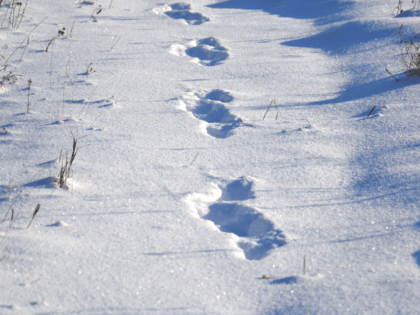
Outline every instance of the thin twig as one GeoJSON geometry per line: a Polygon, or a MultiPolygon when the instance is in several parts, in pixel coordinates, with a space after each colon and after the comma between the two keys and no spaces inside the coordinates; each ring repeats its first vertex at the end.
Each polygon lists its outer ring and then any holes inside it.
{"type": "Polygon", "coordinates": [[[113,43],[110,50],[112,51],[113,47],[114,48],[121,38],[121,36],[119,37],[118,38],[115,43],[113,43]]]}
{"type": "Polygon", "coordinates": [[[394,76],[387,67],[386,65],[385,69],[387,73],[391,76],[398,82],[400,80],[394,76]]]}
{"type": "Polygon", "coordinates": [[[199,151],[191,163],[190,166],[191,167],[193,163],[194,163],[198,156],[200,152],[199,151]]]}
{"type": "Polygon", "coordinates": [[[30,108],[30,92],[32,81],[30,78],[28,81],[28,95],[27,110],[27,114],[29,114],[30,108]]]}
{"type": "Polygon", "coordinates": [[[367,118],[369,118],[369,117],[372,113],[376,107],[376,106],[377,105],[373,106],[368,115],[367,118]]]}
{"type": "Polygon", "coordinates": [[[74,29],[75,21],[74,19],[69,35],[68,33],[68,37],[71,38],[72,38],[72,33],[74,29]]]}
{"type": "Polygon", "coordinates": [[[37,205],[34,212],[31,220],[28,225],[26,229],[28,229],[30,226],[35,217],[39,211],[40,209],[40,204],[37,204],[37,205]]]}
{"type": "Polygon", "coordinates": [[[263,120],[265,120],[265,118],[271,106],[274,104],[274,105],[276,108],[277,112],[275,120],[277,120],[277,119],[279,115],[278,107],[275,101],[275,99],[273,99],[270,103],[264,115],[263,120]]]}
{"type": "Polygon", "coordinates": [[[6,65],[10,59],[19,48],[22,43],[28,38],[29,38],[29,37],[36,28],[40,26],[39,25],[45,21],[48,17],[45,17],[42,21],[37,24],[28,34],[19,44],[17,47],[12,53],[6,60],[2,67],[6,65]]]}

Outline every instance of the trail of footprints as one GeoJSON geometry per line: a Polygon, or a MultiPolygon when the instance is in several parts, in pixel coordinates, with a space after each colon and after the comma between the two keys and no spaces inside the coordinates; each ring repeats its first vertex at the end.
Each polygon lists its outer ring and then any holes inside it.
{"type": "Polygon", "coordinates": [[[281,231],[275,227],[274,223],[264,216],[261,212],[254,208],[244,205],[244,201],[256,198],[253,189],[254,182],[248,178],[242,177],[221,186],[214,186],[213,194],[209,196],[197,194],[192,194],[186,198],[194,214],[200,218],[212,222],[221,232],[234,234],[233,239],[244,254],[245,258],[249,260],[259,260],[267,256],[272,249],[286,245],[285,237],[281,231]]]}
{"type": "MultiPolygon", "coordinates": [[[[271,250],[286,244],[285,236],[275,225],[258,210],[245,204],[247,200],[254,199],[255,195],[253,189],[254,182],[248,178],[242,177],[224,185],[216,186],[210,196],[194,193],[188,196],[186,200],[196,217],[209,222],[221,232],[229,234],[247,260],[259,260],[267,256],[271,250]]],[[[202,130],[204,134],[217,138],[224,139],[233,135],[233,129],[243,125],[241,119],[230,112],[227,105],[234,100],[232,94],[226,91],[216,89],[208,92],[190,92],[184,95],[179,101],[178,108],[190,113],[194,117],[202,122],[202,130]]],[[[217,66],[229,58],[228,50],[214,37],[209,37],[204,39],[191,41],[186,44],[174,44],[170,46],[169,53],[181,57],[190,56],[192,62],[205,66],[217,66]]],[[[168,16],[175,19],[184,19],[187,24],[198,25],[210,20],[199,13],[192,13],[190,4],[180,3],[165,6],[164,13],[168,16]]]]}

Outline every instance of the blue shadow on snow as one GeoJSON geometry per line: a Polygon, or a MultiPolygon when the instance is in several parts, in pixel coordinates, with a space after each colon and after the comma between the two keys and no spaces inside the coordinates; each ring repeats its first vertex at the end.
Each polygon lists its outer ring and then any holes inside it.
{"type": "Polygon", "coordinates": [[[420,266],[420,251],[418,251],[412,254],[412,255],[418,265],[420,266]]]}
{"type": "Polygon", "coordinates": [[[309,105],[323,105],[334,104],[358,100],[369,97],[382,94],[390,91],[397,90],[401,89],[408,86],[415,85],[420,83],[420,79],[415,77],[406,78],[405,73],[398,75],[399,81],[397,81],[393,78],[389,76],[381,79],[366,83],[357,84],[351,85],[343,91],[336,97],[332,99],[313,102],[306,104],[309,105]]]}
{"type": "Polygon", "coordinates": [[[352,47],[365,43],[375,41],[379,41],[382,39],[396,37],[397,35],[397,28],[391,28],[384,24],[371,23],[367,22],[354,21],[341,24],[343,25],[332,27],[318,34],[301,39],[284,42],[280,45],[307,48],[321,49],[334,54],[342,54],[349,50],[352,47]]]}
{"type": "Polygon", "coordinates": [[[289,276],[284,278],[278,279],[271,281],[271,284],[293,284],[297,283],[298,278],[295,276],[289,276]]]}
{"type": "Polygon", "coordinates": [[[269,0],[230,0],[210,5],[208,7],[215,9],[231,9],[254,10],[261,10],[270,14],[277,15],[281,17],[285,17],[297,19],[315,19],[317,24],[325,24],[330,22],[334,22],[340,19],[337,14],[341,13],[353,6],[353,2],[345,2],[334,0],[320,0],[316,1],[312,0],[291,0],[287,1],[269,0]]]}

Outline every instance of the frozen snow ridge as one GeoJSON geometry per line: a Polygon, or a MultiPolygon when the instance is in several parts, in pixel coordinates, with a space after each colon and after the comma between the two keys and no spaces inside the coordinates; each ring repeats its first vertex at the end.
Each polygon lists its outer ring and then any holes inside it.
{"type": "Polygon", "coordinates": [[[208,197],[195,194],[189,196],[188,200],[196,214],[202,219],[211,221],[221,232],[233,234],[237,245],[243,252],[246,259],[251,260],[260,260],[267,256],[272,249],[282,246],[286,244],[285,238],[281,231],[275,228],[274,223],[264,216],[261,212],[254,208],[242,204],[241,201],[245,201],[256,197],[252,189],[253,181],[244,177],[240,178],[230,182],[225,186],[221,187],[217,187],[212,196],[208,197]]]}
{"type": "Polygon", "coordinates": [[[234,129],[242,125],[240,118],[230,113],[225,104],[233,101],[234,97],[228,92],[222,90],[216,89],[201,97],[194,93],[190,93],[184,96],[179,107],[181,109],[191,112],[194,117],[200,120],[204,123],[203,131],[210,136],[217,138],[226,138],[232,135],[234,129]]]}

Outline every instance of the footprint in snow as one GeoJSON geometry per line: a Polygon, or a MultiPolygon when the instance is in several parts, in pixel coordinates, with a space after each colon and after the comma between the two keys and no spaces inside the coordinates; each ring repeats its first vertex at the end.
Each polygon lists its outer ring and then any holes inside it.
{"type": "Polygon", "coordinates": [[[167,6],[166,5],[166,10],[164,13],[168,16],[174,19],[180,19],[184,20],[187,24],[194,25],[199,25],[210,20],[208,18],[204,16],[200,13],[195,12],[191,12],[191,5],[186,3],[178,3],[167,6]]]}
{"type": "Polygon", "coordinates": [[[229,109],[227,108],[226,104],[232,102],[235,98],[228,92],[216,89],[202,96],[192,93],[186,94],[180,102],[179,109],[191,112],[194,117],[202,121],[204,126],[203,131],[204,133],[216,138],[226,138],[232,135],[234,129],[243,125],[240,118],[230,113],[229,109]]]}
{"type": "Polygon", "coordinates": [[[412,254],[412,255],[418,265],[420,266],[420,251],[418,251],[412,254]]]}
{"type": "Polygon", "coordinates": [[[218,40],[213,37],[203,39],[196,41],[192,41],[185,45],[175,44],[171,45],[169,52],[175,55],[180,56],[188,56],[192,58],[192,61],[205,66],[215,66],[221,63],[229,57],[227,49],[220,44],[218,40]]]}
{"type": "Polygon", "coordinates": [[[285,238],[281,231],[275,228],[274,223],[264,216],[261,212],[254,208],[244,205],[239,201],[243,201],[255,198],[255,195],[252,189],[254,182],[247,178],[242,177],[234,181],[230,182],[226,185],[218,188],[214,193],[215,198],[214,202],[209,204],[201,201],[209,201],[208,197],[201,198],[201,195],[192,195],[188,197],[188,201],[197,215],[201,218],[212,222],[221,232],[234,234],[237,245],[242,251],[246,259],[251,260],[259,260],[267,256],[272,249],[282,246],[286,244],[285,238]]]}

